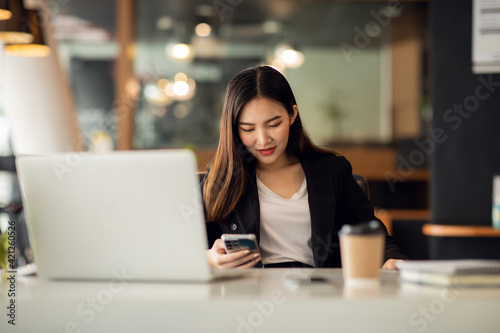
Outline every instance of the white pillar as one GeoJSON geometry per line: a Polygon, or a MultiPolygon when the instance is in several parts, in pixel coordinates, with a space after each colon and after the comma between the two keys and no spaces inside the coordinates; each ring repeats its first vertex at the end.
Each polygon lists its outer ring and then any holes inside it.
{"type": "Polygon", "coordinates": [[[11,122],[14,155],[73,151],[80,150],[79,139],[79,134],[76,114],[69,87],[63,83],[61,70],[54,59],[55,49],[48,57],[20,57],[4,55],[4,72],[3,79],[4,109],[11,122]]]}
{"type": "Polygon", "coordinates": [[[57,56],[57,47],[53,40],[48,25],[45,29],[45,37],[52,49],[50,55],[46,57],[22,57],[3,54],[1,67],[3,72],[1,76],[3,88],[4,111],[10,119],[13,145],[14,155],[77,151],[81,150],[77,117],[70,86],[59,64],[57,56]]]}

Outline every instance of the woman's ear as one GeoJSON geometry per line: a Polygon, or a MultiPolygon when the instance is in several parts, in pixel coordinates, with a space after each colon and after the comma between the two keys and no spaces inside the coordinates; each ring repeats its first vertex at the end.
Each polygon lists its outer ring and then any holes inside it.
{"type": "Polygon", "coordinates": [[[296,104],[294,104],[292,108],[293,108],[293,114],[290,118],[290,127],[293,124],[298,114],[298,108],[296,104]]]}

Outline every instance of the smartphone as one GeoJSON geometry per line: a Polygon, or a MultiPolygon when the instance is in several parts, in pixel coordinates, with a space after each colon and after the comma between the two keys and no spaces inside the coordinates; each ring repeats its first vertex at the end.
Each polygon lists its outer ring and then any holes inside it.
{"type": "MultiPolygon", "coordinates": [[[[226,252],[230,253],[242,250],[248,250],[254,253],[260,254],[257,242],[256,236],[253,234],[222,234],[221,238],[225,245],[226,252]]],[[[262,268],[262,259],[254,267],[258,268],[262,268]]]]}

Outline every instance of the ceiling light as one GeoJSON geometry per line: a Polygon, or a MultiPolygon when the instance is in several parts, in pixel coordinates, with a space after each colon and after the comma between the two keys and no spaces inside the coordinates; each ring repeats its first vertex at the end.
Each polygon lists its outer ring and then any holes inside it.
{"type": "Polygon", "coordinates": [[[303,53],[294,49],[289,46],[283,45],[277,48],[275,54],[275,58],[282,61],[285,67],[290,68],[299,68],[303,63],[305,59],[303,53]]]}
{"type": "Polygon", "coordinates": [[[163,91],[169,83],[169,81],[168,80],[163,78],[164,79],[160,79],[157,84],[158,88],[162,89],[163,91]]]}
{"type": "Polygon", "coordinates": [[[189,91],[189,87],[186,81],[178,81],[174,83],[173,88],[172,88],[175,95],[181,97],[186,95],[189,91]]]}
{"type": "Polygon", "coordinates": [[[285,50],[282,54],[281,58],[285,64],[285,66],[292,68],[296,68],[300,67],[303,63],[304,61],[304,57],[302,53],[298,51],[289,49],[291,50],[285,50]]]}
{"type": "Polygon", "coordinates": [[[191,47],[186,44],[180,43],[178,44],[168,44],[166,50],[168,55],[173,58],[177,60],[187,60],[191,59],[192,55],[191,47]]]}
{"type": "Polygon", "coordinates": [[[179,101],[183,101],[191,99],[195,95],[196,89],[196,84],[194,80],[188,77],[183,73],[177,73],[175,76],[175,81],[170,83],[166,86],[165,91],[166,95],[175,100],[179,101]]]}
{"type": "Polygon", "coordinates": [[[200,37],[206,37],[210,35],[211,33],[211,27],[209,24],[205,23],[198,23],[200,24],[196,25],[195,30],[196,35],[200,37]]]}
{"type": "Polygon", "coordinates": [[[181,72],[180,72],[176,74],[174,78],[175,81],[182,81],[187,82],[188,78],[186,74],[181,72]]]}

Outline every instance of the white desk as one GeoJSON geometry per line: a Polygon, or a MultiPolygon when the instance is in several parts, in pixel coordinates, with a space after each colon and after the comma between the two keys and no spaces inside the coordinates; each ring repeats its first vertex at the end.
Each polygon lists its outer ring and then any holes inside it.
{"type": "Polygon", "coordinates": [[[398,283],[398,272],[382,272],[382,285],[379,290],[351,291],[344,289],[340,269],[334,269],[266,269],[253,271],[250,277],[203,284],[148,283],[111,281],[91,282],[57,282],[41,280],[35,277],[17,277],[16,316],[16,327],[7,324],[6,308],[8,300],[4,289],[0,298],[0,332],[166,332],[239,332],[243,333],[264,332],[392,332],[396,333],[431,332],[500,332],[500,289],[463,289],[458,291],[439,287],[428,287],[398,283]],[[325,277],[329,282],[297,287],[288,281],[295,276],[312,274],[325,277]]]}

